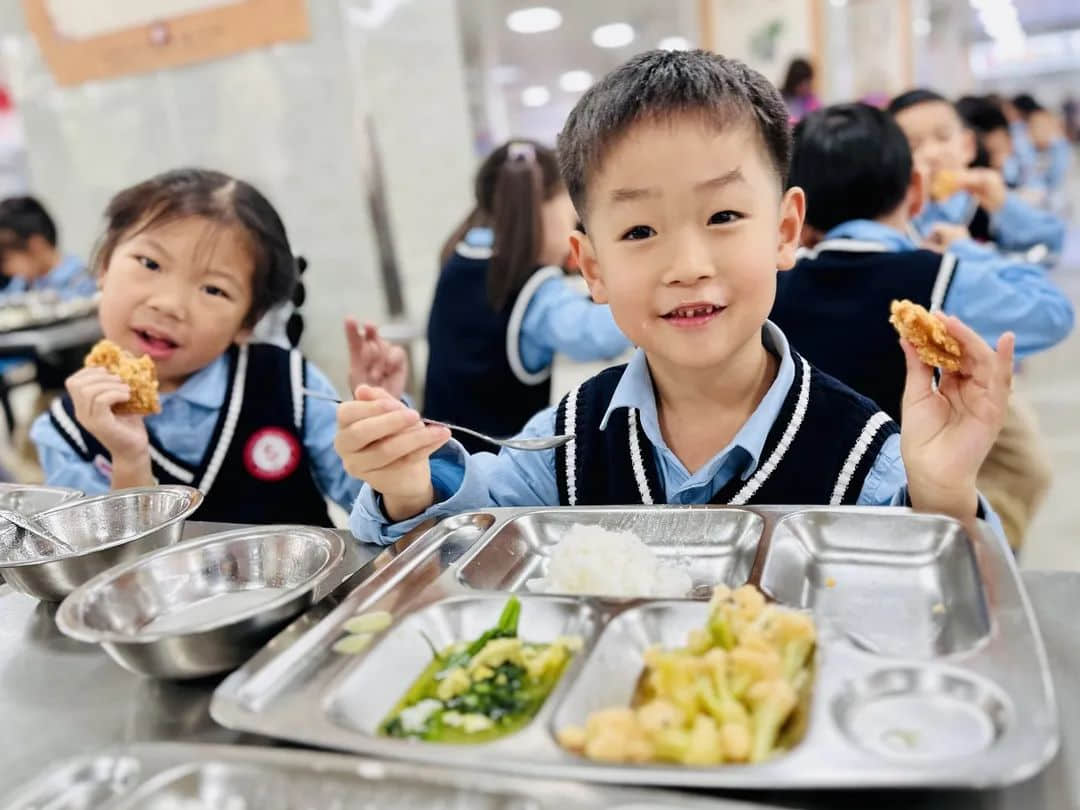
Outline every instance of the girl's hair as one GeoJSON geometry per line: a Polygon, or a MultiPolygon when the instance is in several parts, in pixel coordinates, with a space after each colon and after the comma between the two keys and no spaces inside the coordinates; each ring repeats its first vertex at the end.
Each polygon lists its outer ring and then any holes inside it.
{"type": "Polygon", "coordinates": [[[797,96],[800,85],[809,80],[813,79],[814,71],[810,62],[802,58],[794,58],[789,65],[781,90],[782,94],[785,98],[791,98],[797,96]]]}
{"type": "Polygon", "coordinates": [[[252,304],[243,324],[250,328],[268,311],[291,297],[298,277],[297,267],[282,220],[270,202],[250,184],[214,170],[186,168],[165,172],[121,191],[113,197],[105,210],[106,230],[96,249],[93,266],[100,272],[105,269],[120,241],[151,228],[188,217],[202,217],[224,227],[239,227],[247,242],[254,264],[252,283],[252,304]]]}
{"type": "Polygon", "coordinates": [[[543,238],[542,231],[541,205],[564,188],[554,151],[532,140],[516,139],[496,148],[479,167],[475,182],[475,207],[444,244],[440,256],[441,265],[448,261],[458,243],[472,227],[487,226],[493,228],[494,248],[487,275],[488,300],[496,311],[501,311],[513,301],[535,269],[543,238]]]}

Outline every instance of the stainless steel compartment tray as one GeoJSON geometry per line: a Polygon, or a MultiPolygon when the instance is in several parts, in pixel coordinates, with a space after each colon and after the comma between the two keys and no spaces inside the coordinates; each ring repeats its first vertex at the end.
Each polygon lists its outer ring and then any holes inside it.
{"type": "Polygon", "coordinates": [[[122,747],[57,764],[0,802],[2,810],[162,810],[180,808],[287,810],[335,808],[339,810],[466,810],[625,810],[695,808],[722,810],[751,810],[760,806],[737,801],[704,799],[678,794],[547,781],[542,783],[484,773],[444,770],[400,762],[392,763],[328,753],[290,749],[184,744],[142,744],[122,747]]]}
{"type": "Polygon", "coordinates": [[[456,516],[421,535],[398,558],[356,588],[334,611],[301,635],[285,634],[220,685],[210,706],[214,719],[228,727],[381,757],[554,779],[709,788],[788,789],[826,787],[984,787],[1014,783],[1037,772],[1054,756],[1058,743],[1056,709],[1043,646],[1010,551],[981,524],[971,538],[956,521],[897,508],[699,507],[630,507],[601,509],[496,509],[456,516]],[[530,726],[508,737],[480,745],[438,745],[382,738],[372,732],[427,661],[419,634],[408,654],[385,655],[396,645],[413,643],[394,630],[430,622],[463,601],[475,606],[462,630],[494,620],[504,599],[491,591],[519,590],[544,564],[546,549],[575,521],[631,529],[662,555],[694,569],[695,597],[717,582],[735,586],[750,580],[784,603],[813,610],[820,635],[807,735],[792,751],[762,764],[705,768],[605,765],[573,756],[555,744],[556,730],[583,721],[588,710],[626,703],[646,645],[676,643],[708,610],[701,600],[619,600],[522,594],[523,638],[548,641],[575,617],[586,644],[530,726]],[[330,651],[350,616],[370,610],[388,610],[395,621],[360,657],[340,656],[330,651]],[[543,600],[559,601],[562,620],[538,617],[534,629],[525,628],[532,610],[544,614],[543,600]]]}

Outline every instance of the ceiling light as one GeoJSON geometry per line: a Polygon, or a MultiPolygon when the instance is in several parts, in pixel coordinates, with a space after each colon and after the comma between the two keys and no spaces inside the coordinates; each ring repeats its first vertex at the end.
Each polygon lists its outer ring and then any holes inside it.
{"type": "Polygon", "coordinates": [[[593,42],[596,46],[604,48],[617,48],[626,46],[633,42],[635,35],[633,27],[626,23],[619,22],[603,25],[594,29],[591,36],[593,42]]]}
{"type": "Polygon", "coordinates": [[[689,40],[681,36],[670,36],[662,39],[658,44],[659,49],[673,51],[680,51],[689,50],[691,47],[689,40]]]}
{"type": "Polygon", "coordinates": [[[525,88],[521,94],[521,100],[523,105],[529,107],[540,107],[545,105],[549,102],[551,94],[547,87],[542,85],[533,85],[525,88]]]}
{"type": "Polygon", "coordinates": [[[514,11],[507,16],[506,23],[511,31],[524,34],[539,33],[554,30],[562,24],[562,15],[555,9],[548,7],[532,7],[514,11]]]}
{"type": "Polygon", "coordinates": [[[830,2],[833,7],[840,8],[847,6],[847,0],[830,0],[830,2]]]}
{"type": "Polygon", "coordinates": [[[560,75],[559,82],[559,86],[563,91],[572,93],[577,92],[582,92],[592,85],[594,80],[592,74],[585,70],[570,70],[560,75]]]}

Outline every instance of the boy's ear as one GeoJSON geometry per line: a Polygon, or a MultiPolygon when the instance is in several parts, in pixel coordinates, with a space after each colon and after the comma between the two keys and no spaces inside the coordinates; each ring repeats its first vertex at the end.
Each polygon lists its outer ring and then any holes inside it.
{"type": "Polygon", "coordinates": [[[909,185],[903,203],[905,215],[909,219],[914,219],[923,209],[927,201],[929,184],[927,174],[918,166],[913,164],[909,185]]]}
{"type": "Polygon", "coordinates": [[[778,270],[789,270],[795,265],[797,251],[800,246],[806,210],[806,198],[803,190],[798,186],[788,189],[784,194],[780,204],[777,255],[776,266],[778,270]]]}
{"type": "Polygon", "coordinates": [[[576,230],[570,233],[570,244],[572,261],[579,269],[588,286],[593,301],[599,304],[609,303],[605,284],[599,273],[599,264],[589,236],[576,230]]]}

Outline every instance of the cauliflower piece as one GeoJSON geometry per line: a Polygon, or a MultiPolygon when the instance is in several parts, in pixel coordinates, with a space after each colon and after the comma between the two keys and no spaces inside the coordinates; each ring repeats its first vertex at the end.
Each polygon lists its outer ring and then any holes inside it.
{"type": "Polygon", "coordinates": [[[748,690],[747,697],[752,708],[751,717],[752,739],[749,761],[758,762],[767,758],[772,752],[781,729],[795,707],[797,702],[797,695],[789,682],[778,677],[773,679],[756,683],[748,690]]]}
{"type": "Polygon", "coordinates": [[[701,655],[709,651],[713,644],[713,640],[708,630],[704,628],[692,628],[688,634],[686,648],[688,652],[694,655],[701,655]]]}
{"type": "Polygon", "coordinates": [[[741,699],[754,683],[780,678],[782,671],[782,663],[779,655],[773,648],[763,649],[753,647],[739,646],[728,654],[729,670],[729,682],[732,694],[741,699]]]}
{"type": "Polygon", "coordinates": [[[586,741],[584,754],[591,759],[610,762],[646,762],[653,758],[653,747],[638,723],[634,710],[627,708],[614,708],[597,711],[589,715],[586,726],[586,741]]]}
{"type": "Polygon", "coordinates": [[[728,722],[720,727],[720,736],[723,746],[725,759],[734,762],[745,762],[749,757],[751,749],[752,737],[748,722],[728,722]]]}
{"type": "Polygon", "coordinates": [[[560,730],[557,734],[557,740],[562,747],[572,752],[581,754],[584,751],[587,740],[586,730],[579,726],[569,726],[560,730]]]}
{"type": "Polygon", "coordinates": [[[651,700],[636,709],[638,723],[645,732],[650,735],[658,733],[664,729],[681,727],[684,722],[684,714],[677,706],[661,698],[651,700]]]}
{"type": "Polygon", "coordinates": [[[525,661],[522,654],[522,642],[520,638],[500,638],[489,641],[471,660],[469,664],[470,673],[484,666],[494,670],[507,661],[520,665],[525,661]]]}
{"type": "Polygon", "coordinates": [[[687,748],[683,755],[682,762],[688,765],[695,765],[702,766],[720,764],[724,759],[724,747],[715,721],[709,716],[698,714],[695,718],[689,737],[687,748]]]}
{"type": "Polygon", "coordinates": [[[467,691],[472,684],[472,680],[463,668],[457,667],[444,674],[436,689],[436,697],[441,701],[445,702],[467,691]]]}
{"type": "Polygon", "coordinates": [[[814,647],[816,640],[816,632],[812,619],[807,614],[783,610],[771,616],[764,632],[766,636],[780,652],[784,677],[789,681],[794,681],[796,676],[805,665],[814,647]]]}

